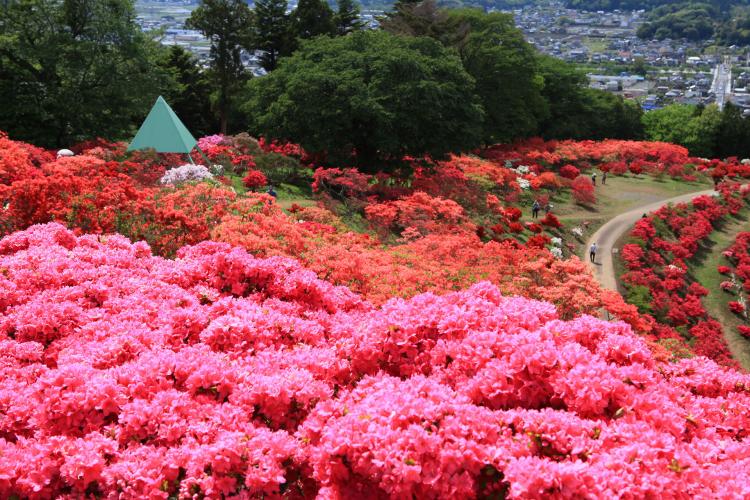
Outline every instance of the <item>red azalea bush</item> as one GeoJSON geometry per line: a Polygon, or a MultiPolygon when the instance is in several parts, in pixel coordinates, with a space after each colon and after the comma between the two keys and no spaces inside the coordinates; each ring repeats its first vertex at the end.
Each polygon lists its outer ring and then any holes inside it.
{"type": "Polygon", "coordinates": [[[513,160],[525,163],[536,163],[547,168],[558,167],[562,176],[571,179],[575,178],[574,171],[565,167],[573,163],[595,167],[619,176],[629,170],[635,174],[646,172],[654,174],[665,173],[688,180],[693,178],[695,169],[700,168],[713,168],[704,160],[690,157],[686,148],[671,144],[655,142],[611,140],[599,141],[544,141],[540,139],[531,139],[508,145],[495,145],[482,152],[484,157],[496,162],[513,160]]]}
{"type": "Polygon", "coordinates": [[[257,189],[264,186],[268,184],[268,181],[266,177],[262,172],[255,170],[250,170],[243,179],[243,183],[247,188],[252,190],[257,189]]]}
{"type": "Polygon", "coordinates": [[[590,205],[595,203],[596,199],[594,191],[594,186],[590,179],[580,176],[571,182],[571,191],[574,199],[578,204],[590,205]]]}
{"type": "Polygon", "coordinates": [[[156,191],[148,198],[118,215],[116,231],[133,239],[146,240],[159,255],[173,256],[180,247],[209,239],[211,230],[220,223],[229,212],[237,197],[233,189],[221,185],[205,183],[190,184],[174,189],[163,189],[156,191]]]}
{"type": "Polygon", "coordinates": [[[558,218],[552,213],[547,213],[540,221],[541,225],[549,227],[553,229],[557,229],[562,227],[562,225],[558,218]]]}
{"type": "Polygon", "coordinates": [[[4,132],[0,131],[0,185],[5,184],[9,184],[16,180],[31,177],[38,173],[39,167],[43,164],[54,160],[54,156],[52,153],[25,143],[10,140],[4,132]]]}
{"type": "MultiPolygon", "coordinates": [[[[750,232],[741,232],[736,235],[734,241],[727,250],[723,252],[724,257],[728,260],[732,267],[726,266],[719,266],[718,271],[723,274],[727,274],[732,276],[730,287],[724,288],[724,283],[720,284],[724,290],[737,288],[739,291],[740,299],[744,301],[745,298],[744,293],[750,291],[750,232]]],[[[735,302],[728,302],[729,310],[747,320],[747,312],[744,302],[735,302]]]]}
{"type": "Polygon", "coordinates": [[[597,168],[615,175],[621,175],[629,171],[634,174],[665,175],[685,180],[695,180],[698,173],[705,172],[719,182],[726,178],[750,178],[750,165],[744,164],[736,158],[707,160],[690,156],[686,148],[672,144],[656,142],[612,140],[596,141],[545,141],[538,138],[534,138],[510,144],[492,146],[480,152],[483,157],[499,165],[504,165],[510,162],[536,165],[542,169],[552,169],[559,170],[562,177],[575,178],[574,171],[565,167],[570,165],[579,170],[590,168],[597,168]]]}
{"type": "Polygon", "coordinates": [[[177,261],[153,257],[145,243],[132,244],[120,236],[77,236],[59,225],[49,223],[0,240],[0,438],[0,497],[120,497],[125,498],[294,496],[299,497],[540,497],[680,496],[721,497],[750,495],[744,474],[749,466],[750,378],[700,357],[666,364],[654,358],[645,342],[626,325],[585,316],[561,322],[552,304],[502,296],[495,286],[482,282],[463,292],[392,300],[377,309],[344,288],[332,286],[285,258],[258,259],[226,244],[207,242],[180,250],[177,261]]]}
{"type": "Polygon", "coordinates": [[[745,312],[745,308],[744,304],[741,303],[736,301],[732,301],[728,303],[729,310],[734,313],[739,315],[743,315],[745,312]]]}
{"type": "MultiPolygon", "coordinates": [[[[323,278],[352,288],[377,305],[395,297],[410,297],[428,290],[439,294],[462,289],[482,280],[490,280],[508,293],[551,301],[558,306],[562,317],[569,318],[582,313],[594,313],[602,307],[636,327],[639,332],[648,332],[650,327],[618,297],[609,295],[598,287],[579,260],[559,261],[542,247],[543,238],[529,239],[532,247],[519,251],[520,245],[513,240],[484,242],[467,228],[472,228],[463,208],[450,200],[409,193],[392,178],[368,176],[355,171],[331,169],[319,171],[316,187],[346,196],[359,196],[362,204],[397,208],[393,221],[401,231],[399,244],[385,246],[375,237],[350,231],[338,216],[320,207],[294,207],[289,216],[265,194],[236,195],[229,187],[214,183],[186,184],[178,188],[158,186],[155,181],[164,173],[163,156],[143,152],[126,160],[104,160],[124,154],[119,146],[97,142],[94,148],[111,148],[107,154],[53,160],[49,154],[9,139],[6,144],[16,166],[18,155],[27,162],[10,184],[1,186],[0,230],[9,232],[55,219],[78,231],[124,234],[132,239],[147,241],[155,253],[173,257],[181,246],[212,239],[240,245],[259,256],[289,256],[297,258],[323,278]],[[367,198],[376,192],[395,197],[380,203],[367,198]]],[[[496,194],[486,193],[474,208],[488,210],[488,227],[495,227],[490,237],[524,232],[521,210],[499,201],[504,189],[493,183],[496,194]]],[[[506,167],[496,169],[489,161],[457,156],[443,165],[457,179],[466,178],[472,187],[484,170],[500,175],[508,171],[514,180],[518,173],[506,167]]],[[[264,154],[251,137],[213,136],[201,139],[201,149],[212,154],[220,152],[264,154]]],[[[467,193],[456,180],[455,193],[467,193]]]]}
{"type": "Polygon", "coordinates": [[[580,170],[574,166],[569,164],[564,166],[560,169],[559,174],[560,176],[570,180],[576,179],[580,174],[580,170]]]}
{"type": "Polygon", "coordinates": [[[383,248],[377,239],[349,231],[344,224],[324,210],[312,207],[296,207],[292,216],[285,215],[276,204],[270,203],[268,195],[256,195],[252,198],[239,200],[228,208],[227,212],[211,232],[211,239],[242,246],[258,256],[284,255],[297,258],[320,276],[334,283],[348,286],[373,302],[380,304],[395,296],[408,297],[427,291],[438,293],[462,289],[480,280],[489,280],[501,287],[504,292],[550,301],[557,305],[563,317],[569,318],[582,313],[593,313],[603,307],[644,333],[651,329],[631,306],[625,305],[620,296],[601,290],[580,260],[574,259],[561,261],[553,257],[545,248],[530,248],[520,252],[514,242],[482,242],[476,235],[464,232],[429,234],[418,239],[383,248]],[[307,220],[327,225],[327,231],[313,230],[306,225],[307,220]]]}
{"type": "Polygon", "coordinates": [[[526,222],[526,228],[530,231],[535,234],[540,234],[543,230],[542,226],[538,224],[530,222],[526,222]]]}
{"type": "Polygon", "coordinates": [[[394,201],[377,204],[371,204],[365,207],[365,214],[368,221],[378,230],[382,233],[390,233],[401,234],[406,228],[414,228],[422,235],[433,233],[458,232],[475,232],[476,228],[466,216],[461,205],[450,199],[434,198],[423,192],[416,192],[410,196],[394,201]]]}
{"type": "MultiPolygon", "coordinates": [[[[23,174],[17,169],[18,176],[4,185],[0,184],[0,198],[6,205],[0,217],[5,220],[6,232],[22,229],[34,224],[57,220],[66,222],[70,226],[89,232],[110,232],[116,229],[118,213],[129,210],[154,193],[155,189],[137,182],[133,176],[121,171],[130,167],[129,163],[107,162],[94,156],[83,156],[66,157],[44,163],[31,172],[25,169],[23,174]]],[[[163,168],[158,171],[159,176],[164,173],[163,168]]]]}
{"type": "Polygon", "coordinates": [[[313,191],[325,194],[338,199],[363,197],[370,189],[370,184],[373,178],[366,174],[362,173],[355,169],[323,168],[319,168],[315,170],[312,187],[313,191]]]}

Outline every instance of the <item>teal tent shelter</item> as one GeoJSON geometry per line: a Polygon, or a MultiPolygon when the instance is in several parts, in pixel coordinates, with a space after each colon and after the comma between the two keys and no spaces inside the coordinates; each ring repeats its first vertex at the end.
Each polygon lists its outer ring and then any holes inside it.
{"type": "Polygon", "coordinates": [[[184,153],[193,162],[190,152],[196,147],[208,164],[208,160],[197,145],[197,141],[188,130],[164,99],[160,95],[126,151],[132,151],[144,149],[152,149],[161,153],[184,153]]]}

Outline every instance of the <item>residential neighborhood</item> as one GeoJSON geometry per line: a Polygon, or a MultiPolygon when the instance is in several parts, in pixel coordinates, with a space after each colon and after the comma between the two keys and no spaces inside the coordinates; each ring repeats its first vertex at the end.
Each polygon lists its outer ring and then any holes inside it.
{"type": "Polygon", "coordinates": [[[716,103],[721,107],[730,100],[744,109],[746,115],[750,115],[750,98],[746,90],[750,62],[746,48],[732,46],[716,52],[711,41],[699,43],[682,40],[641,40],[635,33],[644,20],[644,11],[587,12],[566,8],[562,2],[550,2],[543,5],[531,5],[510,11],[529,41],[542,52],[579,65],[587,70],[591,87],[609,91],[640,102],[645,110],[655,109],[671,103],[704,104],[716,103]]]}

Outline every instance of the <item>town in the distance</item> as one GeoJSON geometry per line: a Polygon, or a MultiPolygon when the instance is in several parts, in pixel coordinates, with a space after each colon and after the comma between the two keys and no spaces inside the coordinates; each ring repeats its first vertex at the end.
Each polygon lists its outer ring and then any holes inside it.
{"type": "MultiPolygon", "coordinates": [[[[714,39],[699,40],[639,37],[639,31],[648,21],[648,13],[643,10],[594,11],[571,8],[561,1],[551,0],[532,3],[515,8],[489,7],[487,11],[499,11],[513,14],[517,25],[524,33],[528,41],[543,53],[571,62],[586,70],[591,87],[608,91],[625,98],[637,100],[645,110],[657,109],[670,104],[706,105],[716,103],[721,110],[729,100],[742,109],[745,116],[750,115],[750,54],[745,46],[732,45],[717,47],[714,39]]],[[[199,2],[195,0],[137,0],[136,5],[137,21],[144,31],[151,32],[165,45],[178,45],[195,54],[202,64],[208,65],[210,43],[199,31],[185,28],[185,22],[199,2]]],[[[367,27],[378,28],[378,18],[388,9],[387,4],[361,8],[361,19],[367,27]]],[[[258,54],[243,53],[243,63],[256,76],[265,75],[258,54]]],[[[296,7],[296,0],[288,3],[288,13],[296,7]]]]}

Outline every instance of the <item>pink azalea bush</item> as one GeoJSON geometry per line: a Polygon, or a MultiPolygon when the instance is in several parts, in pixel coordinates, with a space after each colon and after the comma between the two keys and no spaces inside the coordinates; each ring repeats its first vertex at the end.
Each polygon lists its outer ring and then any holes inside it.
{"type": "Polygon", "coordinates": [[[205,152],[216,146],[220,145],[225,139],[224,135],[218,134],[213,134],[215,135],[206,136],[199,138],[197,142],[197,146],[203,151],[205,152]]]}
{"type": "Polygon", "coordinates": [[[460,292],[390,300],[377,309],[347,289],[324,282],[289,258],[259,258],[223,243],[207,242],[180,250],[175,261],[153,256],[145,243],[132,243],[120,236],[77,236],[55,223],[30,227],[0,241],[0,497],[32,498],[170,498],[318,497],[322,498],[613,497],[741,497],[750,495],[746,472],[750,466],[750,377],[698,356],[672,365],[655,360],[646,343],[621,322],[607,322],[588,316],[562,322],[551,303],[502,296],[495,286],[485,282],[460,292]]]}

